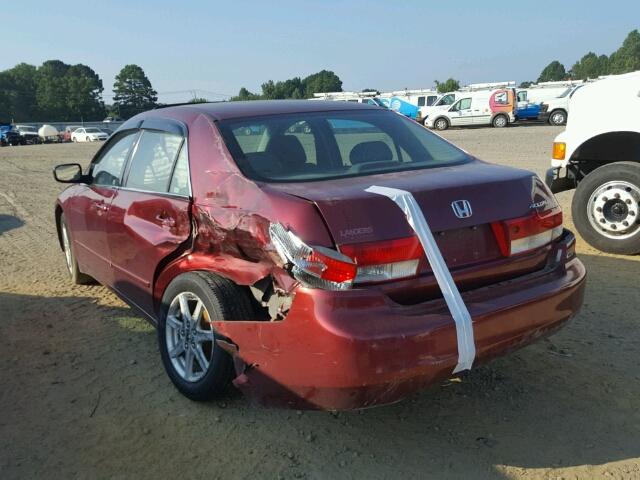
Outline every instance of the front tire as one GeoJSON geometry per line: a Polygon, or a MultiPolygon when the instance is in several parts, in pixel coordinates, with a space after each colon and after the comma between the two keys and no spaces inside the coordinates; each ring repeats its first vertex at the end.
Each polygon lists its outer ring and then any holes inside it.
{"type": "Polygon", "coordinates": [[[567,113],[563,110],[559,109],[552,112],[549,117],[549,123],[552,125],[556,126],[560,126],[566,124],[567,118],[567,113]]]}
{"type": "Polygon", "coordinates": [[[581,236],[592,246],[604,252],[616,254],[631,255],[640,253],[640,164],[632,162],[617,162],[600,167],[590,173],[579,183],[572,202],[572,214],[574,223],[581,236]]]}
{"type": "Polygon", "coordinates": [[[441,131],[445,130],[450,127],[449,126],[449,122],[444,118],[438,118],[434,123],[434,128],[439,131],[441,131]]]}
{"type": "Polygon", "coordinates": [[[215,320],[248,320],[254,317],[252,304],[246,292],[229,280],[207,272],[189,272],[174,279],[164,293],[159,316],[158,331],[158,339],[162,362],[169,377],[177,389],[185,396],[196,401],[205,401],[213,399],[224,390],[232,376],[233,364],[231,356],[217,344],[217,340],[225,340],[210,324],[215,320]]]}
{"type": "Polygon", "coordinates": [[[60,231],[65,260],[72,283],[78,285],[84,285],[94,283],[94,279],[88,275],[84,274],[80,270],[74,254],[70,234],[64,215],[63,213],[60,218],[60,231]]]}

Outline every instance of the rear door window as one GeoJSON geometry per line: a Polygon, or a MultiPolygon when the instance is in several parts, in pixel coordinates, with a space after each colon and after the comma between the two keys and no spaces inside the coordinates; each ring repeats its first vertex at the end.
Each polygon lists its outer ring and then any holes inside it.
{"type": "Polygon", "coordinates": [[[190,185],[188,163],[187,145],[185,141],[183,145],[176,161],[169,189],[169,193],[184,196],[191,196],[190,185]]]}
{"type": "Polygon", "coordinates": [[[135,152],[131,161],[126,181],[126,187],[139,190],[162,193],[168,192],[173,166],[184,138],[178,135],[157,131],[143,130],[135,152]]]}

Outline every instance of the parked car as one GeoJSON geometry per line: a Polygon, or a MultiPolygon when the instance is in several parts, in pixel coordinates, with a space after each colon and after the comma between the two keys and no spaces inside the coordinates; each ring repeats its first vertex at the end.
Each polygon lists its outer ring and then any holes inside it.
{"type": "Polygon", "coordinates": [[[516,119],[515,115],[516,107],[515,90],[511,88],[502,88],[493,90],[486,90],[471,92],[460,92],[456,94],[458,99],[451,107],[431,111],[424,123],[426,127],[438,130],[445,130],[451,126],[488,125],[498,128],[506,127],[516,119]]]}
{"type": "Polygon", "coordinates": [[[118,122],[122,122],[123,120],[121,117],[117,116],[107,116],[103,121],[103,123],[109,123],[118,122]]]}
{"type": "Polygon", "coordinates": [[[572,202],[572,215],[575,226],[584,239],[595,248],[606,252],[618,254],[640,254],[640,100],[639,96],[640,72],[630,74],[614,76],[588,84],[577,91],[571,101],[571,115],[565,131],[558,135],[554,141],[551,161],[552,167],[547,173],[547,183],[554,192],[576,189],[572,202]],[[615,92],[616,102],[611,102],[611,92],[615,92]]]}
{"type": "Polygon", "coordinates": [[[556,126],[565,125],[568,118],[570,101],[576,91],[585,86],[587,84],[583,84],[576,86],[567,88],[560,96],[547,100],[543,102],[540,111],[539,120],[556,126]]]}
{"type": "Polygon", "coordinates": [[[60,165],[53,170],[56,180],[73,184],[59,195],[55,207],[55,221],[71,279],[78,284],[93,279],[105,284],[157,326],[161,357],[168,375],[179,391],[193,400],[211,399],[230,381],[262,403],[300,408],[353,409],[394,402],[422,387],[534,341],[557,330],[576,314],[583,300],[585,269],[575,255],[575,237],[562,227],[562,213],[553,195],[535,173],[481,162],[404,116],[377,107],[347,102],[257,101],[193,105],[158,109],[132,117],[98,152],[85,173],[79,164],[60,165]]]}
{"type": "Polygon", "coordinates": [[[39,137],[37,128],[32,126],[24,125],[16,125],[16,128],[21,137],[21,144],[37,144],[41,143],[40,137],[39,137]]]}
{"type": "Polygon", "coordinates": [[[72,140],[72,135],[74,131],[82,127],[79,125],[69,125],[71,126],[66,126],[64,131],[62,135],[62,141],[65,142],[71,142],[72,140]]]}
{"type": "Polygon", "coordinates": [[[85,142],[102,141],[106,140],[110,136],[98,128],[88,127],[81,127],[74,130],[71,135],[71,140],[74,142],[85,142]]]}
{"type": "Polygon", "coordinates": [[[0,123],[0,146],[4,146],[13,145],[13,146],[20,145],[22,142],[20,135],[14,125],[7,123],[0,123]]]}
{"type": "Polygon", "coordinates": [[[515,113],[516,121],[530,120],[538,120],[540,115],[541,108],[541,104],[528,103],[524,102],[525,103],[519,102],[515,113]]]}

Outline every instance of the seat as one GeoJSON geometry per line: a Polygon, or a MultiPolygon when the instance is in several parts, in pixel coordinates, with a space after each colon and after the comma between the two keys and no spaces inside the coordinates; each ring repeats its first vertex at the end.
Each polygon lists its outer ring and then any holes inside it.
{"type": "Polygon", "coordinates": [[[373,162],[388,162],[393,161],[393,156],[389,147],[385,142],[379,141],[369,141],[358,144],[352,148],[349,157],[349,159],[352,165],[373,162]]]}
{"type": "Polygon", "coordinates": [[[292,135],[280,135],[272,138],[266,148],[265,153],[269,154],[276,158],[281,165],[286,169],[290,169],[299,170],[306,167],[307,159],[306,154],[303,146],[298,138],[292,135]]]}

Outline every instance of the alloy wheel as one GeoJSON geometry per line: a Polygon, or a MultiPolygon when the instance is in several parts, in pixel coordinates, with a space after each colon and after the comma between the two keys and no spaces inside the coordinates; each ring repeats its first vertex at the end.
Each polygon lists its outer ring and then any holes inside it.
{"type": "Polygon", "coordinates": [[[188,382],[197,382],[207,373],[212,359],[215,346],[214,332],[211,326],[209,314],[202,300],[192,292],[182,292],[175,297],[171,303],[167,312],[165,338],[168,354],[176,373],[184,380],[188,382]]]}

